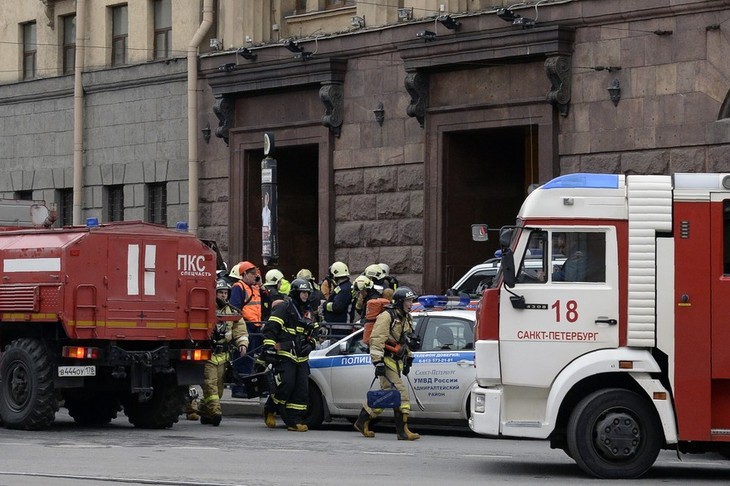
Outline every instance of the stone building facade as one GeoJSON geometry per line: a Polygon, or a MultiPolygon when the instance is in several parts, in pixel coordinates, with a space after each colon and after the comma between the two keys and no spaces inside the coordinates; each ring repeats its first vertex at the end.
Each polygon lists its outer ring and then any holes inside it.
{"type": "MultiPolygon", "coordinates": [[[[491,256],[497,242],[471,242],[470,223],[510,224],[529,188],[560,174],[581,171],[671,174],[684,171],[728,171],[730,63],[727,58],[730,0],[539,0],[501,10],[515,2],[472,0],[246,0],[214,0],[215,22],[200,51],[197,126],[210,128],[212,138],[197,145],[200,174],[200,236],[218,241],[229,261],[261,259],[261,167],[264,132],[273,134],[278,165],[280,266],[289,275],[306,266],[322,277],[331,262],[343,259],[355,273],[374,261],[387,262],[402,281],[424,292],[442,291],[470,266],[491,256]]],[[[110,67],[105,57],[83,72],[86,93],[84,214],[105,213],[105,185],[124,187],[124,219],[147,218],[147,185],[164,182],[167,192],[168,225],[187,217],[186,70],[180,55],[157,61],[150,59],[150,2],[129,0],[129,8],[141,16],[136,37],[144,54],[124,67],[110,67]]],[[[35,198],[55,199],[72,178],[70,125],[73,81],[59,72],[20,83],[19,67],[5,67],[0,91],[0,192],[7,197],[30,190],[35,198]]],[[[200,22],[203,0],[181,0],[173,24],[173,52],[182,50],[200,22]]],[[[23,3],[23,18],[14,18],[0,32],[17,37],[18,26],[32,17],[38,19],[38,39],[48,3],[55,8],[54,20],[74,9],[72,0],[23,3]]],[[[2,59],[18,59],[17,45],[12,52],[3,44],[2,59]]],[[[38,49],[38,63],[55,55],[38,49]]],[[[109,27],[99,16],[95,28],[109,27]]],[[[0,1],[4,15],[11,2],[0,1]]]]}

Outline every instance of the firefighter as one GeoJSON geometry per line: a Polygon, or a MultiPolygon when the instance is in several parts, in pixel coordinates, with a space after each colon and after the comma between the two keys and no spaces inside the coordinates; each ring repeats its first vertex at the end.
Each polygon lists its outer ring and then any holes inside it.
{"type": "MultiPolygon", "coordinates": [[[[231,289],[230,304],[241,310],[249,334],[250,348],[254,352],[261,344],[261,330],[263,314],[263,309],[260,284],[261,280],[258,268],[249,261],[242,261],[235,265],[228,276],[236,280],[231,289]]],[[[234,367],[239,374],[249,375],[253,372],[253,359],[247,359],[242,355],[234,360],[234,367]]],[[[245,392],[240,384],[232,387],[233,397],[245,397],[245,392]]]]}
{"type": "Polygon", "coordinates": [[[378,263],[382,270],[384,274],[383,279],[383,287],[392,289],[394,292],[398,287],[398,281],[395,276],[390,274],[390,268],[388,264],[382,263],[378,263]]]}
{"type": "Polygon", "coordinates": [[[313,309],[317,309],[326,299],[320,288],[320,285],[318,285],[310,269],[303,268],[297,273],[295,278],[300,278],[309,281],[313,288],[313,290],[310,296],[310,302],[313,309]]]}
{"type": "Polygon", "coordinates": [[[323,320],[328,323],[345,323],[349,322],[349,316],[350,306],[352,302],[351,283],[349,277],[349,269],[345,263],[338,261],[331,265],[330,270],[336,286],[332,289],[329,297],[322,307],[323,320]]]}
{"type": "Polygon", "coordinates": [[[360,275],[353,281],[352,285],[353,305],[351,305],[350,318],[350,322],[362,323],[364,316],[369,293],[373,291],[374,287],[373,283],[366,275],[360,275]]]}
{"type": "MultiPolygon", "coordinates": [[[[416,295],[409,287],[400,287],[393,294],[392,305],[388,306],[376,319],[370,340],[370,349],[371,361],[375,368],[375,376],[379,378],[381,389],[389,389],[395,387],[401,394],[401,406],[394,410],[394,416],[398,440],[407,440],[412,441],[420,438],[419,434],[411,432],[408,427],[408,418],[410,411],[410,406],[408,393],[401,376],[409,373],[413,358],[410,343],[414,336],[414,326],[410,311],[416,295]]],[[[354,427],[366,437],[374,437],[374,433],[369,428],[370,421],[382,413],[382,409],[373,409],[366,405],[361,410],[354,427]]]]}
{"type": "Polygon", "coordinates": [[[385,273],[382,268],[379,264],[372,264],[367,266],[363,274],[367,277],[372,281],[374,285],[378,285],[382,287],[385,287],[384,281],[385,273]]]}
{"type": "Polygon", "coordinates": [[[262,314],[263,320],[267,320],[271,313],[272,302],[279,300],[283,300],[286,294],[281,291],[281,287],[284,280],[284,276],[282,272],[276,269],[270,269],[265,275],[262,293],[263,310],[262,314]]]}
{"type": "Polygon", "coordinates": [[[308,401],[309,353],[315,349],[318,327],[313,318],[313,311],[307,304],[313,287],[305,279],[295,279],[291,284],[290,296],[286,298],[282,304],[273,306],[272,314],[263,329],[264,341],[263,358],[274,366],[276,390],[268,399],[264,409],[265,424],[270,428],[276,427],[275,414],[277,410],[289,431],[307,432],[308,428],[304,422],[308,401]]]}
{"type": "MultiPolygon", "coordinates": [[[[224,377],[227,365],[230,359],[230,346],[232,342],[241,354],[245,356],[249,343],[248,333],[245,322],[243,318],[236,320],[219,320],[216,324],[211,339],[213,349],[210,360],[206,361],[204,370],[203,395],[202,403],[199,407],[200,424],[211,424],[218,427],[222,419],[220,400],[224,389],[224,377]]],[[[230,286],[224,279],[218,279],[216,287],[216,302],[219,316],[239,315],[240,311],[228,303],[226,299],[230,286]]]]}

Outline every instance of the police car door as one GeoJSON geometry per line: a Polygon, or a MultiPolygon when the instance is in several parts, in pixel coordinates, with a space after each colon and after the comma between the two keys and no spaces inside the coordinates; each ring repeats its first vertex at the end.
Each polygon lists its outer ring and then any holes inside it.
{"type": "MultiPolygon", "coordinates": [[[[420,350],[414,353],[414,362],[409,375],[416,393],[428,413],[450,413],[455,415],[442,418],[466,418],[463,414],[468,392],[475,379],[473,335],[473,321],[465,318],[443,314],[434,313],[427,316],[421,316],[417,325],[417,333],[422,339],[420,350]]],[[[415,398],[411,398],[411,410],[417,414],[418,410],[415,398]]]]}
{"type": "Polygon", "coordinates": [[[612,348],[618,346],[618,269],[616,228],[612,226],[556,227],[543,227],[538,230],[527,230],[529,239],[521,238],[515,253],[525,257],[517,259],[516,283],[511,292],[522,298],[516,297],[503,289],[500,295],[500,357],[502,365],[502,380],[503,384],[548,387],[561,369],[578,357],[600,348],[612,348]]]}
{"type": "MultiPolygon", "coordinates": [[[[371,363],[368,346],[362,343],[363,332],[361,330],[346,339],[338,348],[338,355],[331,361],[330,381],[333,405],[339,409],[347,409],[360,410],[365,400],[367,390],[374,377],[374,368],[371,363]]],[[[377,380],[372,389],[380,389],[377,380]]]]}

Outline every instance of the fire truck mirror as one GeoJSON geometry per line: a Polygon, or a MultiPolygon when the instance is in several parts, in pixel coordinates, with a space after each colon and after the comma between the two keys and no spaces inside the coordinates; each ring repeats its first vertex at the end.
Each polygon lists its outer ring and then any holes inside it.
{"type": "Polygon", "coordinates": [[[515,283],[515,273],[514,258],[511,248],[506,248],[503,253],[501,263],[501,270],[503,275],[503,279],[506,286],[510,288],[514,287],[515,283]]]}

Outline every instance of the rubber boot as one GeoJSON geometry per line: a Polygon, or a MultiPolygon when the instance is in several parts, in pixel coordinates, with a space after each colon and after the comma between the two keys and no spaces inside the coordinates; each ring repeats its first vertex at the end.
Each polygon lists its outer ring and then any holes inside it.
{"type": "Polygon", "coordinates": [[[403,413],[398,409],[394,409],[394,416],[397,435],[397,440],[407,440],[411,441],[420,439],[420,435],[416,433],[411,432],[408,428],[407,423],[407,419],[408,415],[403,413]]]}
{"type": "Polygon", "coordinates": [[[270,428],[276,428],[276,424],[275,413],[272,411],[264,409],[264,421],[267,427],[270,428]]]}
{"type": "Polygon", "coordinates": [[[363,408],[362,408],[358,417],[356,421],[353,425],[356,430],[362,433],[363,436],[370,438],[375,436],[374,432],[369,429],[371,418],[368,412],[363,408]]]}
{"type": "Polygon", "coordinates": [[[212,426],[219,426],[222,420],[222,415],[220,414],[215,414],[210,418],[212,426]]]}
{"type": "Polygon", "coordinates": [[[306,432],[309,430],[308,429],[307,425],[303,424],[297,424],[295,425],[286,427],[288,431],[302,432],[306,432]]]}

